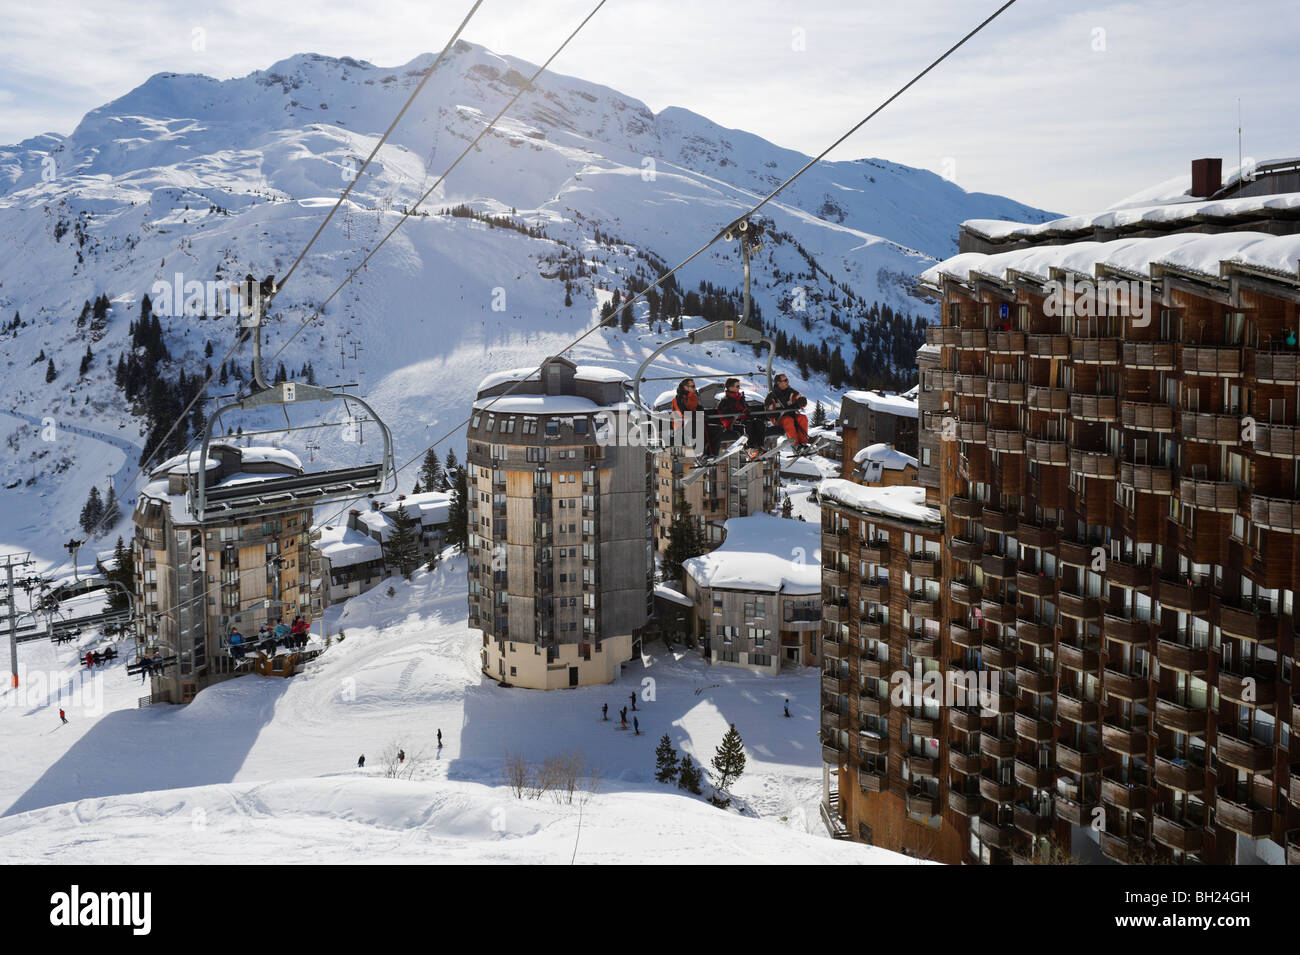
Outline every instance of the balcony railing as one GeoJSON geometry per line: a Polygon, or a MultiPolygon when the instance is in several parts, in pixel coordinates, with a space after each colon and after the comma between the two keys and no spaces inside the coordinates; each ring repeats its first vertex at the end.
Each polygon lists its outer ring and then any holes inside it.
{"type": "Polygon", "coordinates": [[[1148,493],[1162,495],[1173,494],[1173,472],[1160,465],[1137,464],[1125,462],[1121,464],[1120,477],[1120,485],[1140,493],[1148,493]]]}
{"type": "Polygon", "coordinates": [[[1242,352],[1240,346],[1190,346],[1184,345],[1182,349],[1182,369],[1185,376],[1201,375],[1206,376],[1240,377],[1242,372],[1242,352]]]}
{"type": "Polygon", "coordinates": [[[1131,772],[1125,775],[1118,766],[1103,771],[1101,778],[1101,798],[1104,803],[1130,811],[1146,811],[1149,802],[1150,794],[1145,775],[1131,772]]]}
{"type": "Polygon", "coordinates": [[[954,517],[962,519],[977,519],[982,516],[983,504],[968,497],[954,496],[949,499],[949,511],[954,517]]]}
{"type": "Polygon", "coordinates": [[[1023,546],[1036,549],[1051,549],[1055,547],[1059,536],[1059,530],[1054,526],[1040,525],[1024,522],[1017,524],[1016,534],[1017,540],[1023,546]]]}
{"type": "Polygon", "coordinates": [[[1138,564],[1122,559],[1113,559],[1106,562],[1106,579],[1109,584],[1147,593],[1151,588],[1153,577],[1152,563],[1138,564]]]}
{"type": "Polygon", "coordinates": [[[1259,455],[1286,458],[1300,457],[1300,428],[1288,425],[1257,424],[1254,445],[1254,452],[1259,455]]]}
{"type": "Polygon", "coordinates": [[[1070,395],[1070,415],[1075,418],[1090,421],[1107,422],[1116,420],[1118,416],[1119,401],[1117,397],[1081,394],[1076,393],[1070,395]]]}
{"type": "Polygon", "coordinates": [[[1208,649],[1203,647],[1198,648],[1175,640],[1162,638],[1157,641],[1156,657],[1161,667],[1188,673],[1204,673],[1208,665],[1208,649]]]}
{"type": "Polygon", "coordinates": [[[911,616],[924,619],[937,619],[939,615],[939,604],[937,600],[931,600],[924,597],[908,596],[908,610],[911,616]]]}
{"type": "Polygon", "coordinates": [[[889,542],[885,540],[869,540],[860,542],[860,558],[870,563],[883,564],[888,562],[890,553],[889,542]]]}
{"type": "Polygon", "coordinates": [[[1006,403],[1024,403],[1026,395],[1026,387],[1023,382],[1007,380],[990,379],[988,383],[988,398],[989,402],[1006,403]]]}
{"type": "Polygon", "coordinates": [[[1205,510],[1226,513],[1236,512],[1238,505],[1238,488],[1234,482],[1187,478],[1182,478],[1179,482],[1179,493],[1183,504],[1205,510]]]}
{"type": "Polygon", "coordinates": [[[987,388],[988,380],[986,376],[966,375],[960,374],[956,376],[955,391],[959,396],[978,397],[983,398],[987,397],[987,388]]]}
{"type": "Polygon", "coordinates": [[[1239,416],[1227,414],[1203,413],[1184,411],[1181,419],[1183,440],[1205,443],[1235,445],[1241,440],[1241,420],[1239,416]]]}
{"type": "Polygon", "coordinates": [[[1275,352],[1255,351],[1255,380],[1260,383],[1295,384],[1300,381],[1300,355],[1295,352],[1275,352]]]}
{"type": "Polygon", "coordinates": [[[1042,668],[1021,664],[1016,667],[1016,686],[1018,690],[1037,695],[1053,692],[1054,687],[1054,671],[1049,668],[1042,668]]]}
{"type": "Polygon", "coordinates": [[[982,663],[986,669],[1005,670],[1015,668],[1017,651],[1014,647],[1004,647],[990,643],[982,646],[982,663]]]}
{"type": "Polygon", "coordinates": [[[1223,633],[1244,640],[1270,645],[1276,641],[1278,633],[1278,618],[1271,603],[1261,603],[1255,606],[1237,607],[1221,602],[1219,624],[1223,633]]]}
{"type": "Polygon", "coordinates": [[[1171,849],[1191,853],[1200,852],[1203,848],[1204,833],[1203,824],[1185,819],[1180,820],[1173,817],[1169,810],[1163,807],[1156,807],[1152,817],[1152,836],[1155,841],[1171,849]]]}
{"type": "Polygon", "coordinates": [[[1121,424],[1126,428],[1150,432],[1168,433],[1174,431],[1174,409],[1167,404],[1130,401],[1124,401],[1121,407],[1121,424]]]}
{"type": "Polygon", "coordinates": [[[1009,454],[1023,454],[1025,450],[1025,437],[1022,431],[1016,430],[1008,430],[989,428],[987,434],[989,450],[1009,454]]]}
{"type": "Polygon", "coordinates": [[[1068,637],[1063,634],[1061,639],[1057,646],[1057,660],[1060,665],[1068,668],[1089,673],[1095,673],[1100,665],[1100,655],[1098,649],[1085,645],[1081,645],[1079,636],[1068,637]]]}
{"type": "Polygon", "coordinates": [[[1040,334],[1029,334],[1027,341],[1027,349],[1029,357],[1040,358],[1064,358],[1070,355],[1070,337],[1063,334],[1042,333],[1040,334]]]}
{"type": "Polygon", "coordinates": [[[1271,834],[1273,813],[1271,809],[1248,800],[1239,800],[1235,797],[1227,797],[1221,790],[1217,796],[1215,807],[1216,824],[1251,839],[1261,838],[1271,834]]]}
{"type": "Polygon", "coordinates": [[[1005,822],[999,823],[992,817],[981,816],[978,829],[981,842],[988,847],[1001,850],[1010,850],[1014,840],[1012,824],[1005,822]]]}
{"type": "Polygon", "coordinates": [[[1114,338],[1104,339],[1080,339],[1076,337],[1071,340],[1071,360],[1077,364],[1102,364],[1113,365],[1118,364],[1120,357],[1120,341],[1114,338]]]}
{"type": "Polygon", "coordinates": [[[980,810],[981,798],[978,792],[974,793],[961,792],[950,788],[948,794],[948,807],[950,811],[959,815],[968,816],[976,815],[980,810]]]}
{"type": "Polygon", "coordinates": [[[1042,573],[1020,570],[1017,574],[1017,591],[1021,595],[1039,598],[1053,598],[1056,588],[1056,579],[1042,573]]]}
{"type": "Polygon", "coordinates": [[[1026,335],[1021,331],[1000,331],[990,333],[988,339],[988,351],[994,354],[1010,355],[1023,354],[1026,349],[1026,335]]]}
{"type": "Polygon", "coordinates": [[[1013,800],[1015,791],[1015,783],[1010,779],[1003,781],[986,771],[979,777],[979,787],[982,798],[988,801],[998,803],[1008,803],[1013,800]]]}
{"type": "Polygon", "coordinates": [[[1109,451],[1099,451],[1076,449],[1070,449],[1070,469],[1074,474],[1084,477],[1094,477],[1112,480],[1116,478],[1118,473],[1118,463],[1109,451]]]}
{"type": "MultiPolygon", "coordinates": [[[[1077,723],[1094,723],[1098,721],[1099,709],[1097,702],[1073,695],[1074,691],[1067,691],[1063,689],[1057,696],[1058,715],[1064,720],[1077,723]]],[[[1060,760],[1058,755],[1058,765],[1060,760]]]]}
{"type": "Polygon", "coordinates": [[[1000,738],[990,733],[981,733],[979,747],[981,754],[993,759],[1006,759],[1011,758],[1015,755],[1016,741],[1014,734],[1010,734],[1000,738]]]}
{"type": "Polygon", "coordinates": [[[1238,666],[1236,671],[1220,666],[1218,674],[1218,688],[1220,696],[1234,702],[1253,707],[1272,708],[1277,701],[1276,670],[1272,664],[1264,663],[1257,663],[1252,666],[1238,666]]]}
{"type": "Polygon", "coordinates": [[[1123,359],[1125,367],[1144,370],[1172,370],[1175,364],[1174,347],[1173,343],[1157,342],[1153,343],[1141,342],[1125,342],[1123,350],[1123,359]]]}
{"type": "Polygon", "coordinates": [[[1056,746],[1056,763],[1060,770],[1076,775],[1090,775],[1098,772],[1100,765],[1100,755],[1098,751],[1078,748],[1074,745],[1064,741],[1058,740],[1056,746]]]}
{"type": "Polygon", "coordinates": [[[1030,385],[1027,391],[1027,403],[1029,410],[1050,413],[1063,413],[1069,411],[1069,402],[1070,394],[1069,389],[1030,385]]]}
{"type": "Polygon", "coordinates": [[[1053,440],[1037,438],[1027,438],[1025,442],[1025,451],[1031,461],[1040,465],[1055,466],[1066,466],[1069,461],[1069,451],[1067,443],[1062,440],[1053,440]]]}
{"type": "Polygon", "coordinates": [[[1184,578],[1162,578],[1159,585],[1158,601],[1162,607],[1194,615],[1204,615],[1208,613],[1211,605],[1211,593],[1208,585],[1184,578]]]}
{"type": "Polygon", "coordinates": [[[949,544],[949,552],[953,559],[960,562],[967,562],[981,559],[983,546],[968,539],[960,537],[951,537],[949,544]]]}
{"type": "Polygon", "coordinates": [[[983,329],[959,329],[959,339],[956,346],[959,350],[983,350],[987,348],[987,331],[983,329]]]}
{"type": "Polygon", "coordinates": [[[1272,745],[1250,738],[1248,728],[1238,728],[1226,725],[1217,726],[1216,747],[1218,761],[1238,770],[1249,773],[1271,772],[1273,768],[1274,750],[1272,745]]]}
{"type": "Polygon", "coordinates": [[[1145,758],[1147,752],[1148,728],[1145,723],[1134,723],[1116,716],[1111,716],[1102,721],[1102,747],[1124,756],[1145,758]]]}
{"type": "Polygon", "coordinates": [[[1206,781],[1206,770],[1204,765],[1194,763],[1168,749],[1162,749],[1156,753],[1155,768],[1155,781],[1159,784],[1181,792],[1190,792],[1199,794],[1204,790],[1206,781]]]}
{"type": "Polygon", "coordinates": [[[1101,618],[1101,607],[1099,598],[1062,591],[1058,595],[1058,610],[1062,615],[1083,621],[1094,621],[1101,618]]]}
{"type": "Polygon", "coordinates": [[[926,344],[941,347],[955,347],[960,340],[960,329],[950,326],[928,326],[925,331],[926,337],[926,344]]]}
{"type": "Polygon", "coordinates": [[[1260,528],[1294,534],[1300,533],[1300,503],[1293,500],[1282,498],[1275,498],[1253,495],[1251,499],[1251,518],[1253,523],[1260,528]]]}
{"type": "Polygon", "coordinates": [[[1189,735],[1200,735],[1205,733],[1207,724],[1207,711],[1203,708],[1196,708],[1170,698],[1163,692],[1157,696],[1155,720],[1158,725],[1177,732],[1189,735]]]}
{"type": "Polygon", "coordinates": [[[1112,614],[1105,614],[1103,618],[1103,631],[1106,639],[1129,645],[1145,645],[1150,641],[1153,631],[1153,622],[1149,620],[1144,620],[1112,614]]]}
{"type": "Polygon", "coordinates": [[[890,584],[887,578],[862,580],[859,586],[859,594],[862,599],[879,603],[888,603],[890,592],[890,584]]]}
{"type": "Polygon", "coordinates": [[[1054,723],[1050,718],[1030,712],[1017,712],[1014,723],[1016,734],[1020,739],[1038,743],[1052,742],[1054,723]]]}
{"type": "Polygon", "coordinates": [[[1020,785],[1038,790],[1049,789],[1053,787],[1056,776],[1056,769],[1050,765],[1042,766],[1020,759],[1015,759],[1014,772],[1016,782],[1020,785]]]}
{"type": "Polygon", "coordinates": [[[886,774],[884,769],[864,766],[858,768],[858,780],[860,789],[864,792],[882,792],[886,786],[886,774]]]}

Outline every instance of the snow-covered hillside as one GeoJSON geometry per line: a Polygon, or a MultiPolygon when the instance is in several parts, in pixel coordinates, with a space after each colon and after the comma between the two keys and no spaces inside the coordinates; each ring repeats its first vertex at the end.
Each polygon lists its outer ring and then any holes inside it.
{"type": "Polygon", "coordinates": [[[612,685],[549,693],[506,689],[482,680],[477,661],[478,635],[466,625],[463,557],[405,582],[398,578],[344,605],[330,610],[331,647],[293,679],[248,676],[203,690],[188,707],[135,708],[140,685],[120,664],[98,669],[96,684],[82,685],[73,647],[23,644],[23,688],[0,693],[0,839],[6,862],[129,863],[466,861],[570,863],[912,863],[899,855],[827,837],[817,812],[821,789],[818,674],[815,668],[782,673],[778,678],[703,664],[695,653],[671,657],[656,643],[612,685]],[[725,811],[653,779],[655,746],[663,734],[705,766],[733,721],[746,743],[748,766],[732,792],[746,812],[725,811]],[[587,803],[515,798],[503,775],[507,750],[537,761],[563,753],[579,752],[598,780],[587,803]],[[385,778],[382,753],[392,744],[416,762],[409,778],[385,778]],[[619,728],[615,714],[635,692],[641,736],[619,728]],[[611,721],[600,720],[603,703],[610,704],[611,721]],[[781,716],[786,698],[793,718],[781,716]]]}
{"type": "MultiPolygon", "coordinates": [[[[548,73],[423,207],[312,326],[278,354],[288,336],[482,128],[535,67],[463,42],[439,70],[275,305],[267,350],[293,375],[310,361],[320,383],[356,382],[393,426],[402,460],[461,418],[483,373],[537,361],[590,323],[601,299],[693,251],[807,158],[678,108],[656,113],[611,89],[548,73]],[[461,205],[510,220],[533,234],[439,212],[461,205]]],[[[183,283],[284,273],[399,107],[431,56],[394,68],[301,54],[239,80],[164,73],[88,115],[69,136],[46,134],[0,151],[0,408],[29,416],[26,424],[3,418],[9,453],[0,465],[0,546],[30,548],[34,529],[48,531],[41,555],[53,560],[91,486],[134,464],[128,444],[144,445],[141,402],[129,407],[112,378],[144,296],[180,299],[183,283]],[[113,305],[103,322],[78,323],[84,304],[103,294],[113,305]],[[57,425],[44,435],[32,419],[57,425]]],[[[1039,221],[1044,214],[1002,197],[970,194],[928,172],[877,160],[821,163],[767,209],[773,233],[756,260],[756,303],[765,322],[814,347],[824,342],[853,359],[850,331],[875,301],[906,314],[929,314],[932,306],[911,296],[916,273],[953,250],[957,222],[974,217],[1039,221]]],[[[236,339],[234,316],[162,316],[169,359],[149,371],[162,382],[208,372],[236,339]]],[[[736,245],[720,244],[681,273],[683,293],[706,281],[730,291],[741,282],[736,245]]],[[[633,337],[601,332],[582,357],[632,370],[651,333],[642,323],[633,337]]],[[[209,397],[236,391],[251,359],[245,348],[209,397]]],[[[331,461],[354,450],[326,447],[317,455],[331,461]]]]}

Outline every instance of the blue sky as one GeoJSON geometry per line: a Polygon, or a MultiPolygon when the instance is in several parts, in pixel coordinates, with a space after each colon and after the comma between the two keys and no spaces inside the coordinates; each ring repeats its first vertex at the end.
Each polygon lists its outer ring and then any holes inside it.
{"type": "MultiPolygon", "coordinates": [[[[1223,156],[1226,166],[1236,165],[1238,96],[1243,107],[1245,155],[1259,159],[1300,154],[1294,44],[1300,33],[1300,4],[1292,0],[1257,0],[1241,10],[1220,0],[1143,0],[1136,2],[1022,0],[835,152],[831,158],[882,157],[946,174],[967,190],[995,192],[1063,213],[1089,212],[1185,170],[1193,156],[1223,156]]],[[[554,68],[619,89],[658,110],[673,104],[810,154],[818,152],[999,4],[991,0],[750,0],[746,2],[610,0],[554,68]]],[[[0,48],[0,143],[12,143],[47,130],[68,134],[85,112],[126,92],[159,71],[202,73],[221,78],[243,75],[301,51],[353,57],[384,65],[403,64],[421,52],[437,50],[470,6],[470,0],[323,0],[285,5],[229,0],[200,3],[181,0],[50,0],[9,8],[0,48]]],[[[540,62],[594,4],[594,0],[486,0],[464,35],[497,51],[540,62]]]]}

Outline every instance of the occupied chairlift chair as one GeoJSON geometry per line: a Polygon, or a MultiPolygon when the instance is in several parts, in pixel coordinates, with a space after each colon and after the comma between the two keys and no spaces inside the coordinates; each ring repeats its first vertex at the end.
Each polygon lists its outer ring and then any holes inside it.
{"type": "Polygon", "coordinates": [[[269,386],[263,377],[261,332],[265,311],[276,291],[273,278],[268,277],[261,285],[263,297],[254,301],[251,322],[253,346],[253,374],[250,395],[216,409],[206,425],[195,480],[190,488],[189,511],[201,523],[218,516],[228,519],[267,515],[300,508],[356,499],[365,495],[390,492],[397,487],[391,431],[368,403],[356,396],[302,382],[285,382],[269,386]],[[284,411],[287,432],[319,426],[295,426],[289,421],[288,406],[311,401],[342,402],[351,419],[350,403],[355,403],[378,425],[383,443],[382,460],[369,464],[208,488],[207,481],[207,461],[214,435],[220,440],[219,424],[223,416],[232,411],[248,412],[278,406],[284,411]]]}

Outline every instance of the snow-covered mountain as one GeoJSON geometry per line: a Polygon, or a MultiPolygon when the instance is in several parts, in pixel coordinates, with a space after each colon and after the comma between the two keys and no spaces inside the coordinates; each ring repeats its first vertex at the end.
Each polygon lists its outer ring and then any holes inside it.
{"type": "MultiPolygon", "coordinates": [[[[428,54],[396,69],[305,53],[236,80],[164,73],[87,115],[69,136],[46,134],[0,150],[0,407],[28,418],[5,417],[10,453],[0,468],[0,543],[15,547],[70,532],[89,487],[134,463],[122,446],[144,445],[139,406],[129,407],[112,376],[143,298],[159,282],[177,284],[284,273],[432,60],[428,54]],[[103,321],[84,321],[83,304],[104,294],[113,306],[103,321]]],[[[321,383],[356,382],[394,427],[399,460],[414,454],[463,415],[481,374],[534,361],[566,344],[610,294],[687,256],[808,158],[676,107],[658,113],[608,87],[548,73],[449,178],[312,326],[276,357],[294,375],[309,361],[321,383]],[[440,212],[462,204],[477,213],[510,218],[515,229],[440,212]]],[[[880,160],[820,163],[765,210],[772,235],[756,259],[755,300],[766,323],[809,345],[841,349],[847,362],[859,348],[888,347],[859,331],[873,302],[910,315],[929,315],[933,307],[911,296],[915,274],[955,250],[956,223],[968,218],[1040,221],[1048,215],[1002,197],[969,193],[931,173],[880,160]]],[[[462,42],[432,79],[275,305],[268,334],[271,354],[466,146],[536,67],[462,42]]],[[[235,340],[235,318],[207,314],[161,318],[170,358],[150,371],[161,380],[204,373],[235,340]]],[[[631,370],[660,338],[642,323],[629,335],[602,331],[585,342],[579,357],[631,370]]],[[[683,292],[707,282],[729,292],[741,282],[736,245],[719,244],[680,273],[683,292]]],[[[236,391],[239,376],[209,390],[214,395],[236,391]]],[[[809,382],[812,394],[830,397],[824,383],[809,382]]],[[[250,355],[237,353],[238,371],[246,374],[250,355]]]]}

